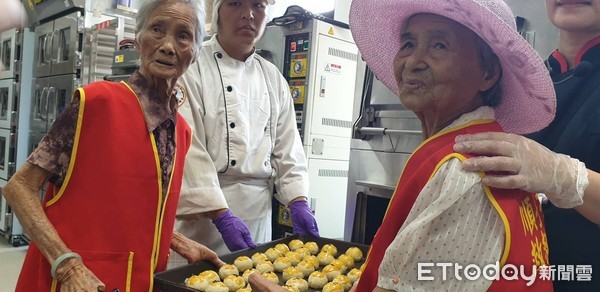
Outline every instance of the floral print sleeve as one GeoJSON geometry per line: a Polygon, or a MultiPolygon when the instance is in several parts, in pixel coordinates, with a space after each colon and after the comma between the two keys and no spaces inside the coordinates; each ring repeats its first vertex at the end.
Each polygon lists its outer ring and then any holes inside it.
{"type": "Polygon", "coordinates": [[[49,131],[42,139],[27,159],[28,162],[40,167],[50,172],[49,181],[57,186],[61,186],[68,169],[73,146],[74,138],[76,130],[80,101],[78,91],[76,91],[73,97],[73,101],[56,120],[49,131]]]}

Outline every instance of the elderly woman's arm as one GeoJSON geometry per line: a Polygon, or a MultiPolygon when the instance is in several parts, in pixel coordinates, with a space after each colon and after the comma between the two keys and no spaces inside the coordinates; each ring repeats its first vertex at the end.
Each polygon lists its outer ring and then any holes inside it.
{"type": "MultiPolygon", "coordinates": [[[[3,194],[9,204],[16,214],[27,233],[35,243],[41,252],[51,265],[60,256],[71,251],[61,239],[54,227],[48,219],[43,210],[39,197],[39,193],[42,185],[48,176],[49,172],[39,167],[28,162],[26,162],[11,178],[4,189],[3,194]]],[[[61,284],[63,291],[98,291],[99,287],[104,288],[104,284],[90,271],[85,267],[81,260],[74,258],[69,258],[61,263],[56,270],[56,280],[61,284]]]]}
{"type": "Polygon", "coordinates": [[[219,259],[216,253],[205,246],[189,238],[178,232],[174,231],[171,242],[171,249],[172,249],[183,257],[187,259],[189,263],[197,262],[203,260],[207,260],[213,262],[218,268],[225,264],[224,262],[219,259]]]}
{"type": "Polygon", "coordinates": [[[600,224],[600,174],[586,169],[584,164],[566,155],[555,153],[534,141],[521,136],[503,133],[479,133],[481,134],[459,136],[454,147],[455,151],[484,156],[468,159],[463,164],[464,170],[473,171],[497,172],[493,174],[487,174],[483,181],[487,185],[500,188],[511,189],[522,189],[527,191],[544,193],[552,203],[561,208],[574,208],[582,215],[596,224],[600,224]]]}

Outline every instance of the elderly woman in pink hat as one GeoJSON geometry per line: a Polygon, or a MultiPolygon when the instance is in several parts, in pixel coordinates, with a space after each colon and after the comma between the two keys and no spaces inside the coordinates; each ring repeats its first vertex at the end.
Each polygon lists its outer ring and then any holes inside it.
{"type": "MultiPolygon", "coordinates": [[[[552,291],[551,281],[538,278],[538,268],[548,264],[548,247],[540,204],[534,193],[517,190],[490,189],[482,184],[483,173],[464,172],[460,162],[469,157],[455,152],[452,148],[457,135],[484,132],[532,133],[546,127],[554,117],[556,100],[551,81],[539,56],[517,32],[512,12],[502,0],[353,0],[350,12],[351,31],[365,61],[380,80],[398,96],[405,107],[415,112],[421,121],[424,141],[410,157],[401,176],[381,226],[374,238],[363,274],[354,289],[358,291],[388,290],[403,291],[421,290],[430,291],[448,290],[457,291],[552,291]]],[[[257,291],[275,290],[257,276],[250,276],[250,282],[257,291]]]]}
{"type": "Polygon", "coordinates": [[[488,188],[482,184],[483,173],[471,173],[463,170],[460,162],[469,157],[455,152],[452,147],[457,135],[492,131],[522,134],[534,132],[546,127],[554,117],[556,100],[551,81],[542,61],[532,47],[517,33],[513,13],[502,0],[353,0],[350,12],[350,24],[353,36],[365,61],[381,81],[399,96],[404,106],[414,112],[421,121],[424,141],[411,156],[404,168],[382,224],[373,240],[365,269],[356,287],[357,291],[388,290],[412,290],[499,291],[514,290],[552,291],[551,281],[538,278],[540,267],[548,264],[548,248],[540,205],[535,194],[523,191],[488,188]]]}

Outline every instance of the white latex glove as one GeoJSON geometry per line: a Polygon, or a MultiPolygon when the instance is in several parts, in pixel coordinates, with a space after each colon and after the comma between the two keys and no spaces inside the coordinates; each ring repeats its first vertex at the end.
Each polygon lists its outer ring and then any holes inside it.
{"type": "Polygon", "coordinates": [[[561,208],[572,208],[582,204],[584,191],[588,184],[587,170],[584,163],[565,155],[555,153],[534,141],[524,137],[512,134],[494,132],[471,135],[462,135],[457,137],[454,147],[455,152],[486,156],[473,157],[463,162],[463,168],[468,171],[494,172],[486,174],[482,181],[488,186],[507,189],[520,189],[531,192],[544,193],[553,204],[561,208]]]}

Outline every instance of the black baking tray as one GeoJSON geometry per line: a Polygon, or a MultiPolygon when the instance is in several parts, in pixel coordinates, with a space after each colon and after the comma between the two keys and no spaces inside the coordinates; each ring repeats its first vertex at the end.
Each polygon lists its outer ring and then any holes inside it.
{"type": "MultiPolygon", "coordinates": [[[[303,235],[293,235],[288,237],[263,244],[253,249],[246,249],[238,251],[225,255],[220,256],[220,259],[229,264],[233,264],[236,258],[240,256],[246,256],[250,257],[257,252],[266,252],[267,249],[271,248],[280,243],[288,244],[292,239],[299,239],[306,243],[310,241],[316,242],[320,249],[324,244],[333,244],[337,247],[338,251],[336,258],[350,247],[359,247],[363,253],[363,260],[355,263],[355,268],[359,268],[364,263],[369,247],[370,246],[355,243],[320,237],[317,238],[303,235]]],[[[195,263],[186,265],[154,274],[155,286],[163,292],[182,291],[193,291],[197,292],[198,290],[186,287],[184,283],[185,279],[206,270],[213,270],[218,272],[217,266],[207,260],[195,263]]],[[[280,277],[281,283],[281,274],[277,273],[280,277]]],[[[308,291],[315,291],[310,289],[308,291]]]]}

